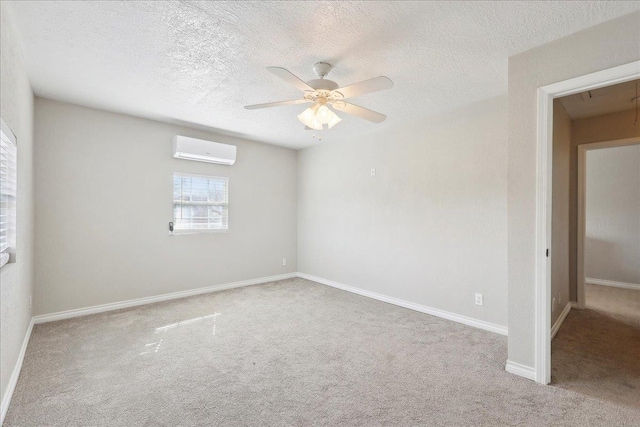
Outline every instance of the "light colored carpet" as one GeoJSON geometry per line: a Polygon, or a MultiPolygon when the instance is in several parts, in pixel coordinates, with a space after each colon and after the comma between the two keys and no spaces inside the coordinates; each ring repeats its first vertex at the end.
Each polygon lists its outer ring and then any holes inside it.
{"type": "Polygon", "coordinates": [[[445,426],[529,425],[638,425],[640,409],[557,387],[543,386],[503,371],[506,358],[506,337],[344,292],[298,278],[35,326],[22,371],[6,420],[6,426],[172,426],[308,425],[349,426],[412,425],[445,426]]]}
{"type": "MultiPolygon", "coordinates": [[[[572,309],[552,343],[552,384],[565,389],[571,390],[606,401],[616,402],[640,409],[640,291],[595,285],[586,285],[586,309],[582,310],[572,309]]],[[[636,424],[640,427],[640,415],[636,424]]]]}

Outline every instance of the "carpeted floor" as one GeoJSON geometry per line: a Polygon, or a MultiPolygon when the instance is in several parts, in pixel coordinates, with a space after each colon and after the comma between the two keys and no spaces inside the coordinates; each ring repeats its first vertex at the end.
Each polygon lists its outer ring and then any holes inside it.
{"type": "MultiPolygon", "coordinates": [[[[638,290],[624,289],[588,284],[586,288],[586,309],[582,310],[572,309],[552,343],[552,384],[563,389],[571,390],[606,401],[627,405],[631,407],[640,408],[640,294],[638,290]]],[[[635,424],[640,426],[640,414],[635,424]]]]}
{"type": "Polygon", "coordinates": [[[546,425],[639,425],[640,408],[565,388],[541,385],[505,372],[506,337],[387,304],[300,279],[293,279],[35,326],[17,386],[4,426],[163,426],[318,425],[337,426],[424,425],[433,426],[546,425]]]}

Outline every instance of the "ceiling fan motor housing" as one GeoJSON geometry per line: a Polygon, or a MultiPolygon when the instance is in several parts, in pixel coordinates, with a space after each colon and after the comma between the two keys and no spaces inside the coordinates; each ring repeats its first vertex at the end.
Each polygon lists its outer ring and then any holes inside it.
{"type": "Polygon", "coordinates": [[[324,77],[329,73],[332,68],[331,64],[323,62],[316,62],[313,67],[314,71],[320,78],[308,81],[307,84],[313,88],[317,91],[322,90],[331,91],[336,89],[340,86],[336,82],[329,80],[325,80],[324,77]]]}
{"type": "Polygon", "coordinates": [[[332,65],[325,62],[319,62],[315,63],[313,68],[315,73],[321,78],[324,78],[329,73],[332,68],[332,65]]]}
{"type": "Polygon", "coordinates": [[[335,82],[330,80],[324,79],[314,79],[316,80],[311,80],[307,82],[308,85],[317,90],[330,90],[328,91],[334,90],[339,88],[339,85],[335,82]]]}

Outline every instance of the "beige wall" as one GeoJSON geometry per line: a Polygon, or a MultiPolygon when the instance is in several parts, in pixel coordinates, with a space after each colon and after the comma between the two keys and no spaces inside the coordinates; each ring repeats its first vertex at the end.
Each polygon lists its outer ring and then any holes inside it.
{"type": "Polygon", "coordinates": [[[552,239],[551,262],[551,297],[552,302],[551,325],[556,322],[569,299],[569,191],[571,136],[571,119],[558,99],[554,101],[553,129],[552,214],[552,239]]]}
{"type": "Polygon", "coordinates": [[[514,56],[509,59],[508,179],[508,304],[509,332],[508,357],[510,361],[534,368],[535,354],[535,295],[536,223],[537,89],[543,86],[616,66],[640,60],[640,13],[636,12],[596,26],[514,56]]]}
{"type": "Polygon", "coordinates": [[[506,327],[507,288],[506,251],[506,147],[507,98],[499,97],[470,105],[458,110],[369,136],[323,144],[298,152],[298,243],[299,271],[351,286],[506,327]],[[474,305],[474,293],[484,293],[485,306],[474,305]],[[369,174],[372,168],[376,168],[376,176],[369,174]]]}
{"type": "Polygon", "coordinates": [[[587,278],[615,281],[640,285],[640,145],[593,150],[587,151],[586,168],[586,207],[585,270],[587,278]]]}
{"type": "Polygon", "coordinates": [[[292,272],[296,270],[296,151],[288,149],[44,99],[36,98],[35,106],[36,226],[36,281],[37,285],[36,314],[44,314],[292,272]],[[229,232],[170,236],[167,223],[172,220],[172,176],[174,172],[229,176],[229,232]],[[171,137],[177,134],[237,145],[237,163],[231,166],[172,159],[171,137]],[[287,258],[287,266],[282,265],[282,258],[287,258]]]}
{"type": "Polygon", "coordinates": [[[570,293],[571,301],[576,301],[577,293],[577,232],[578,228],[577,211],[578,161],[577,157],[578,145],[590,143],[630,138],[640,136],[640,124],[634,127],[635,113],[634,109],[622,112],[576,120],[572,122],[570,183],[571,187],[570,198],[570,293]]]}
{"type": "Polygon", "coordinates": [[[32,315],[29,300],[33,292],[34,245],[33,170],[33,93],[24,68],[22,52],[5,3],[0,3],[1,24],[0,49],[1,77],[0,114],[16,136],[18,149],[17,240],[16,263],[4,265],[0,271],[0,393],[4,409],[7,387],[18,358],[32,315]]]}

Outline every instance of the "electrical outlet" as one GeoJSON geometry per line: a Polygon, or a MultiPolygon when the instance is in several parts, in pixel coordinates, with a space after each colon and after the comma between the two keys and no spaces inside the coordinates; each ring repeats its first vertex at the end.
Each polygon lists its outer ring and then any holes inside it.
{"type": "Polygon", "coordinates": [[[375,168],[371,168],[371,176],[376,176],[376,170],[375,168]]]}
{"type": "Polygon", "coordinates": [[[556,297],[552,298],[552,312],[555,312],[556,308],[556,298],[554,298],[556,297]]]}
{"type": "Polygon", "coordinates": [[[483,306],[484,302],[483,301],[483,294],[476,293],[475,296],[475,304],[481,306],[483,306]]]}
{"type": "Polygon", "coordinates": [[[287,264],[286,258],[283,258],[282,263],[283,266],[286,266],[287,264]]]}

